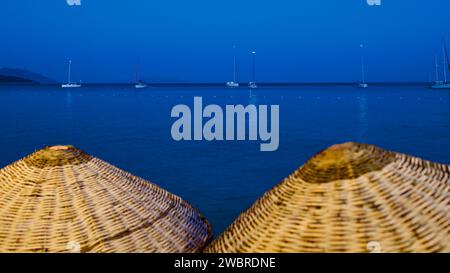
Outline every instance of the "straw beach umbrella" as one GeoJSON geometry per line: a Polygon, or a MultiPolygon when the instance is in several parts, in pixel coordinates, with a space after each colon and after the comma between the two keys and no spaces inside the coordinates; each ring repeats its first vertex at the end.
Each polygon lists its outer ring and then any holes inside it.
{"type": "Polygon", "coordinates": [[[70,146],[54,146],[40,150],[0,170],[0,252],[197,252],[202,250],[209,241],[211,234],[210,226],[200,213],[178,197],[141,178],[132,175],[70,146]]]}
{"type": "Polygon", "coordinates": [[[333,146],[315,156],[293,174],[269,191],[244,213],[216,240],[205,249],[206,252],[450,252],[450,167],[401,154],[383,150],[374,146],[352,143],[347,143],[333,146]]]}

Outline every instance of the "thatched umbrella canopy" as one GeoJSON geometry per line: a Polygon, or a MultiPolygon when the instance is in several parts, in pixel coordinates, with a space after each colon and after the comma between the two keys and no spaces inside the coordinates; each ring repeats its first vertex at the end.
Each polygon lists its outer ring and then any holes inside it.
{"type": "Polygon", "coordinates": [[[55,146],[40,150],[0,170],[0,252],[186,252],[194,252],[201,251],[209,241],[211,234],[210,226],[200,213],[178,197],[145,180],[130,174],[70,146],[55,146]]]}
{"type": "Polygon", "coordinates": [[[385,151],[374,146],[350,143],[334,146],[316,155],[293,174],[269,191],[244,213],[216,240],[206,248],[205,252],[394,252],[450,252],[450,167],[401,154],[385,151]]]}

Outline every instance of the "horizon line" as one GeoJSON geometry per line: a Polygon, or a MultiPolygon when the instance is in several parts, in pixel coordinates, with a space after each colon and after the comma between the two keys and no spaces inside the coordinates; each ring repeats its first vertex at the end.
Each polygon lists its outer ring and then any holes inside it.
{"type": "MultiPolygon", "coordinates": [[[[281,86],[297,86],[320,85],[355,85],[361,82],[356,81],[354,82],[257,82],[258,86],[262,87],[281,86]]],[[[146,82],[147,85],[151,87],[152,86],[225,86],[227,82],[153,82],[155,83],[146,82]]],[[[57,86],[64,83],[61,82],[53,83],[41,83],[35,82],[23,83],[17,82],[19,83],[10,82],[12,83],[0,83],[0,86],[10,86],[14,85],[29,86],[57,86]]],[[[379,81],[374,82],[366,82],[370,85],[386,85],[393,84],[391,85],[406,84],[429,84],[429,82],[417,81],[389,81],[385,82],[379,81]]],[[[131,82],[116,82],[118,83],[110,82],[81,82],[82,85],[134,85],[137,83],[131,82]]],[[[242,85],[240,88],[243,88],[247,86],[248,82],[237,82],[242,85]]]]}

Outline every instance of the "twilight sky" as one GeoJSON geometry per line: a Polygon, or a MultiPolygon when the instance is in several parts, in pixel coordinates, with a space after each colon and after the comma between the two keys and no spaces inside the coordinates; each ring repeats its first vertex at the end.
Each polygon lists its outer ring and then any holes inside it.
{"type": "Polygon", "coordinates": [[[434,56],[442,52],[442,36],[450,41],[450,0],[382,0],[381,7],[371,7],[363,0],[135,0],[81,0],[81,6],[69,6],[65,0],[2,0],[0,5],[0,67],[26,68],[61,81],[66,80],[67,60],[73,59],[73,79],[85,82],[130,82],[134,80],[137,65],[142,79],[149,81],[167,82],[171,81],[190,82],[224,82],[232,78],[233,45],[237,45],[239,80],[246,81],[250,80],[251,50],[257,51],[257,80],[261,82],[339,82],[358,81],[360,77],[359,66],[360,43],[364,43],[368,81],[428,81],[433,74],[434,56]]]}

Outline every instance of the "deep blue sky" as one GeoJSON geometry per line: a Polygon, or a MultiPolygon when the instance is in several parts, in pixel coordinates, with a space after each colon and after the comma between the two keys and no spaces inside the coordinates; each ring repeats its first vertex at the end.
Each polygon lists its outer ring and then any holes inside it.
{"type": "Polygon", "coordinates": [[[66,63],[70,57],[73,61],[73,78],[85,82],[129,82],[134,79],[135,67],[138,62],[143,79],[150,81],[220,82],[228,81],[232,75],[232,45],[237,44],[240,80],[247,81],[250,77],[250,61],[249,50],[257,50],[258,80],[269,82],[357,81],[359,77],[359,44],[364,41],[368,81],[428,81],[434,65],[434,54],[441,52],[441,40],[443,36],[450,39],[450,0],[382,0],[382,7],[371,7],[363,0],[158,0],[82,0],[81,7],[69,7],[65,0],[38,1],[34,0],[2,0],[0,6],[0,67],[26,68],[63,81],[66,77],[66,63]]]}

